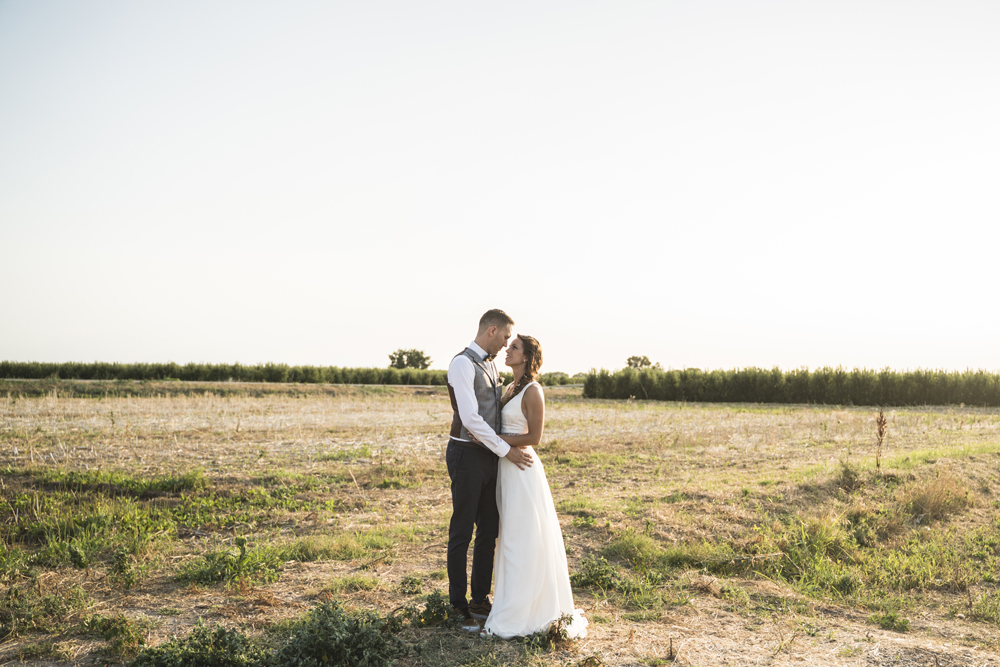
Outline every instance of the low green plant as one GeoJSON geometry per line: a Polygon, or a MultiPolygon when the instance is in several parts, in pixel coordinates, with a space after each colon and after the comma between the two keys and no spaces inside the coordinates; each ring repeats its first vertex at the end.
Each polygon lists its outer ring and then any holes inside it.
{"type": "MultiPolygon", "coordinates": [[[[129,663],[127,667],[329,667],[333,665],[348,667],[389,667],[404,651],[404,645],[395,635],[402,627],[398,619],[382,617],[374,612],[347,612],[335,600],[314,608],[302,617],[277,624],[260,640],[255,640],[234,629],[227,630],[221,626],[210,628],[200,622],[185,638],[174,638],[156,647],[143,650],[129,663]]],[[[107,621],[103,619],[92,623],[97,630],[104,631],[107,621]]]]}
{"type": "Polygon", "coordinates": [[[440,591],[436,590],[425,596],[422,608],[415,605],[409,605],[404,611],[404,615],[408,617],[412,624],[417,627],[425,627],[441,625],[457,616],[447,596],[440,591]]]}
{"type": "Polygon", "coordinates": [[[328,559],[339,560],[352,560],[375,557],[382,555],[394,546],[395,541],[393,537],[378,530],[336,534],[332,536],[310,536],[289,544],[280,551],[280,555],[283,560],[298,560],[303,562],[328,559]]]}
{"type": "Polygon", "coordinates": [[[263,667],[265,654],[260,646],[235,629],[228,630],[220,626],[209,628],[200,621],[189,635],[182,639],[174,638],[155,647],[144,650],[128,666],[130,667],[263,667]]]}
{"type": "Polygon", "coordinates": [[[744,610],[749,608],[752,604],[752,600],[748,591],[744,588],[729,584],[724,584],[719,588],[719,592],[722,598],[729,601],[733,606],[733,608],[744,610]]]}
{"type": "Polygon", "coordinates": [[[411,488],[419,485],[419,483],[409,478],[405,478],[398,475],[395,475],[384,478],[374,486],[377,488],[382,489],[396,489],[411,488]]]}
{"type": "Polygon", "coordinates": [[[71,563],[78,569],[85,569],[90,564],[90,560],[79,547],[77,544],[69,543],[67,549],[71,563]]]}
{"type": "Polygon", "coordinates": [[[574,588],[595,588],[603,591],[607,591],[615,587],[621,579],[621,574],[618,567],[609,562],[603,556],[590,555],[581,561],[579,571],[572,574],[570,578],[574,588]]]}
{"type": "Polygon", "coordinates": [[[415,575],[405,575],[400,582],[399,587],[400,592],[405,595],[417,595],[421,593],[423,588],[423,580],[419,577],[415,575]]]}
{"type": "Polygon", "coordinates": [[[905,632],[909,630],[909,620],[903,617],[897,611],[887,611],[883,612],[876,612],[869,617],[869,621],[881,627],[882,629],[900,632],[905,632]]]}
{"type": "Polygon", "coordinates": [[[580,495],[559,502],[558,507],[560,513],[578,516],[586,516],[595,517],[605,512],[606,508],[601,502],[591,497],[584,495],[580,495]]]}
{"type": "Polygon", "coordinates": [[[789,529],[779,544],[785,557],[781,562],[781,573],[786,579],[797,581],[808,578],[813,571],[827,563],[851,559],[853,544],[848,535],[840,525],[838,517],[830,517],[819,519],[811,519],[797,524],[789,529]]]}
{"type": "Polygon", "coordinates": [[[952,592],[964,592],[989,567],[989,563],[981,563],[969,558],[968,553],[969,535],[964,538],[957,529],[945,531],[915,531],[899,548],[880,550],[867,550],[860,552],[856,571],[868,587],[884,591],[905,592],[913,590],[944,590],[952,592]]]}
{"type": "Polygon", "coordinates": [[[22,548],[9,545],[4,541],[0,541],[0,582],[5,583],[11,581],[22,573],[27,571],[29,558],[22,548]]]}
{"type": "Polygon", "coordinates": [[[271,583],[279,579],[282,563],[278,555],[274,550],[258,547],[248,549],[246,538],[238,537],[235,541],[238,553],[232,549],[205,553],[201,559],[182,569],[177,576],[179,581],[205,584],[222,583],[233,585],[240,583],[246,584],[271,583]]]}
{"type": "Polygon", "coordinates": [[[852,505],[844,514],[842,520],[846,529],[859,547],[874,547],[903,532],[906,528],[906,518],[893,506],[875,506],[862,503],[852,505]]]}
{"type": "Polygon", "coordinates": [[[285,561],[313,562],[332,558],[338,553],[340,548],[339,544],[333,536],[325,535],[312,535],[295,541],[282,547],[280,554],[280,558],[285,561]]]}
{"type": "Polygon", "coordinates": [[[603,549],[602,553],[609,558],[624,561],[634,565],[650,565],[660,560],[664,554],[663,550],[653,538],[629,527],[617,534],[603,549]]]}
{"type": "Polygon", "coordinates": [[[346,612],[336,600],[321,605],[310,612],[292,636],[274,651],[268,662],[276,667],[326,667],[333,665],[348,667],[373,667],[390,664],[403,650],[402,642],[392,633],[394,626],[375,612],[346,612]]]}
{"type": "Polygon", "coordinates": [[[994,590],[983,593],[976,597],[972,604],[970,612],[970,618],[992,623],[996,625],[1000,625],[1000,591],[994,590]]]}
{"type": "Polygon", "coordinates": [[[375,578],[361,575],[350,575],[332,580],[324,589],[333,592],[343,592],[368,591],[375,590],[379,585],[379,580],[375,578]]]}
{"type": "Polygon", "coordinates": [[[127,549],[119,548],[114,553],[111,565],[108,569],[108,579],[110,583],[126,590],[133,588],[145,578],[145,569],[134,554],[130,553],[127,549]]]}
{"type": "Polygon", "coordinates": [[[58,594],[41,594],[37,572],[31,572],[26,579],[10,584],[0,597],[0,640],[18,636],[31,632],[54,632],[60,630],[72,615],[87,606],[90,598],[84,589],[76,585],[58,594]]]}
{"type": "Polygon", "coordinates": [[[65,642],[56,642],[49,640],[27,644],[19,648],[15,654],[16,659],[20,661],[44,659],[47,658],[61,662],[65,662],[71,660],[72,654],[65,642]]]}
{"type": "Polygon", "coordinates": [[[544,631],[537,632],[525,637],[518,639],[530,654],[543,651],[547,651],[564,646],[570,640],[566,629],[572,621],[572,615],[566,614],[555,621],[544,631]]]}
{"type": "Polygon", "coordinates": [[[32,557],[32,563],[49,567],[71,566],[84,569],[112,553],[115,549],[124,548],[135,554],[147,554],[154,545],[175,535],[176,523],[167,511],[149,508],[149,501],[139,501],[129,497],[110,497],[97,492],[83,491],[79,492],[62,491],[42,494],[36,492],[20,494],[9,507],[19,520],[12,524],[0,526],[0,534],[12,541],[42,546],[32,557]]]}
{"type": "Polygon", "coordinates": [[[83,622],[82,627],[85,632],[99,635],[108,642],[107,651],[111,654],[120,658],[124,658],[136,655],[145,644],[149,628],[147,623],[130,619],[120,613],[110,617],[99,615],[88,616],[83,622]]]}
{"type": "Polygon", "coordinates": [[[664,582],[662,575],[655,571],[651,571],[641,567],[636,576],[622,577],[616,582],[616,586],[621,596],[620,605],[628,609],[637,609],[646,611],[660,609],[663,605],[664,600],[661,588],[664,582]]]}
{"type": "Polygon", "coordinates": [[[347,461],[359,459],[371,459],[375,455],[369,444],[363,444],[356,447],[334,450],[317,456],[317,460],[322,461],[347,461]]]}

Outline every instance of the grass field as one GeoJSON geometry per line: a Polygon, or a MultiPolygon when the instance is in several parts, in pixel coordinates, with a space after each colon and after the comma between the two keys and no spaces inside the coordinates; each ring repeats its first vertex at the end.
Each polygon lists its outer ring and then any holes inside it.
{"type": "Polygon", "coordinates": [[[51,380],[42,396],[24,397],[26,383],[0,382],[0,593],[0,663],[126,663],[148,647],[186,636],[200,623],[234,628],[267,650],[287,640],[309,610],[334,599],[351,612],[369,610],[405,619],[395,630],[402,665],[903,665],[1000,665],[1000,409],[928,408],[891,409],[879,472],[875,466],[875,409],[824,406],[668,403],[582,399],[580,387],[548,388],[546,433],[539,450],[562,521],[576,600],[591,620],[589,637],[578,641],[490,641],[467,635],[440,618],[450,500],[443,454],[451,407],[442,387],[355,387],[284,385],[258,394],[250,384],[104,383],[104,396],[74,398],[51,380]]]}

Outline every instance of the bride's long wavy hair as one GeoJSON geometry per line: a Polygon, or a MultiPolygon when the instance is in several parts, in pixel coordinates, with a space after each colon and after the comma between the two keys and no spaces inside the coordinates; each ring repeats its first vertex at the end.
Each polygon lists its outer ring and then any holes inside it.
{"type": "Polygon", "coordinates": [[[511,395],[512,398],[525,388],[529,383],[538,379],[538,372],[542,364],[542,349],[537,339],[523,334],[519,334],[515,337],[522,341],[525,364],[524,372],[511,395]]]}

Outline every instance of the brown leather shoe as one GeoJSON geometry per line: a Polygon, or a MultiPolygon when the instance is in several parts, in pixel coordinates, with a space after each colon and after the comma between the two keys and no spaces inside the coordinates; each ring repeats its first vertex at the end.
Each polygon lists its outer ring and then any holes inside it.
{"type": "Polygon", "coordinates": [[[468,607],[461,608],[456,606],[453,609],[457,615],[461,617],[462,621],[461,625],[463,631],[470,632],[479,632],[481,628],[477,620],[471,614],[468,607]]]}
{"type": "Polygon", "coordinates": [[[487,619],[492,609],[492,605],[488,597],[480,602],[472,602],[469,607],[469,612],[475,619],[485,620],[487,619]]]}

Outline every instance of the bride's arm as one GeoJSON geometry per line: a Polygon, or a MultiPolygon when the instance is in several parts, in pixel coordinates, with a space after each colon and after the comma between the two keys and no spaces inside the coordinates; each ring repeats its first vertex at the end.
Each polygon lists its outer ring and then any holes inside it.
{"type": "Polygon", "coordinates": [[[503,440],[513,447],[537,446],[540,442],[544,426],[545,408],[543,393],[537,384],[532,384],[524,390],[524,395],[522,399],[522,411],[527,420],[528,428],[528,433],[519,435],[499,435],[503,440]]]}

